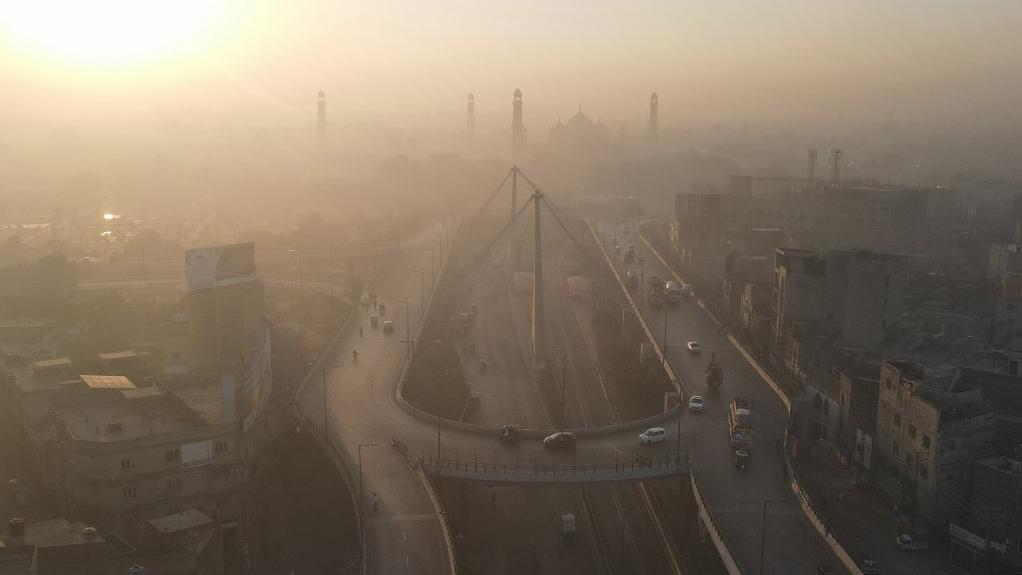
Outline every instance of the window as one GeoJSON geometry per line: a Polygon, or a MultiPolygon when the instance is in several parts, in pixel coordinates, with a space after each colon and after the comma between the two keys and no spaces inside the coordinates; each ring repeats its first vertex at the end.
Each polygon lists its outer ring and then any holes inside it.
{"type": "Polygon", "coordinates": [[[916,428],[913,424],[909,424],[908,427],[908,433],[911,438],[915,439],[917,434],[917,430],[916,428]]]}
{"type": "Polygon", "coordinates": [[[899,413],[895,413],[893,418],[894,424],[897,428],[901,426],[901,414],[899,413]]]}
{"type": "Polygon", "coordinates": [[[132,470],[136,467],[133,462],[130,458],[121,458],[121,467],[122,471],[127,471],[132,470]]]}
{"type": "Polygon", "coordinates": [[[925,434],[923,434],[922,441],[922,447],[925,448],[929,448],[930,446],[930,441],[931,441],[929,436],[925,434]]]}
{"type": "Polygon", "coordinates": [[[173,478],[167,480],[166,484],[167,492],[172,493],[177,492],[181,490],[181,478],[173,478]]]}
{"type": "Polygon", "coordinates": [[[214,453],[226,453],[228,450],[228,446],[227,441],[217,441],[214,445],[214,453]]]}
{"type": "Polygon", "coordinates": [[[892,451],[894,455],[898,455],[900,450],[900,448],[898,442],[892,440],[892,451]]]}
{"type": "Polygon", "coordinates": [[[122,495],[123,499],[137,499],[137,492],[135,487],[127,487],[122,489],[122,495]]]}
{"type": "Polygon", "coordinates": [[[139,521],[137,517],[133,516],[129,516],[125,522],[127,529],[136,529],[139,525],[139,521]]]}
{"type": "Polygon", "coordinates": [[[921,478],[926,479],[928,478],[928,469],[926,465],[920,464],[918,470],[919,474],[921,478]]]}
{"type": "Polygon", "coordinates": [[[177,448],[173,450],[165,451],[165,462],[171,462],[178,461],[180,458],[180,452],[177,448]]]}

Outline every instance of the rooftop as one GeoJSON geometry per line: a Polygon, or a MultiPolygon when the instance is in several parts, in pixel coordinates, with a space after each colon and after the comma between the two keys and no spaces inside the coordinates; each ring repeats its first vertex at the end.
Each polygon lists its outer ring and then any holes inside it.
{"type": "Polygon", "coordinates": [[[83,383],[91,389],[134,389],[137,387],[127,377],[123,376],[97,375],[81,375],[80,377],[83,383]]]}
{"type": "Polygon", "coordinates": [[[140,390],[136,389],[122,390],[117,398],[106,401],[84,403],[53,409],[73,440],[100,443],[110,443],[191,430],[201,423],[200,418],[192,411],[163,392],[147,388],[140,390]],[[162,400],[141,402],[135,400],[162,396],[162,400]]]}
{"type": "Polygon", "coordinates": [[[193,387],[184,387],[173,390],[173,394],[177,397],[195,414],[208,425],[217,425],[224,422],[223,398],[221,386],[216,384],[193,387]]]}
{"type": "Polygon", "coordinates": [[[135,350],[123,350],[114,352],[97,354],[99,358],[104,361],[111,361],[121,359],[127,359],[132,358],[143,357],[146,355],[135,350]]]}
{"type": "Polygon", "coordinates": [[[997,456],[978,460],[975,464],[993,469],[1010,476],[1018,477],[1022,477],[1022,460],[1012,458],[1003,456],[997,456]]]}
{"type": "Polygon", "coordinates": [[[171,534],[186,530],[213,524],[213,520],[199,509],[189,509],[182,512],[150,520],[149,523],[153,528],[162,533],[171,534]]]}

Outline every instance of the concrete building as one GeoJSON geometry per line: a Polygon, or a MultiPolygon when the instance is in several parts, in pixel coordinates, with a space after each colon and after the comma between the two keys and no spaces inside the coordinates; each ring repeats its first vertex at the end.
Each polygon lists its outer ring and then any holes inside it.
{"type": "Polygon", "coordinates": [[[842,344],[865,349],[876,349],[881,344],[887,330],[899,320],[903,309],[908,280],[908,271],[905,258],[895,255],[874,253],[866,250],[844,251],[835,250],[823,255],[807,250],[783,248],[776,251],[774,281],[774,354],[782,359],[790,345],[792,322],[815,322],[819,330],[835,332],[842,344]]]}
{"type": "Polygon", "coordinates": [[[702,292],[716,296],[720,291],[724,275],[725,262],[728,251],[722,240],[725,231],[734,223],[735,205],[733,195],[695,191],[688,194],[676,194],[674,213],[671,223],[670,238],[676,261],[682,272],[702,292]]]}
{"type": "Polygon", "coordinates": [[[243,459],[246,455],[240,426],[234,410],[233,390],[219,385],[195,385],[173,389],[157,386],[139,388],[123,376],[82,376],[82,384],[51,399],[56,432],[57,460],[54,465],[61,480],[65,509],[69,516],[80,518],[102,529],[135,535],[147,520],[197,507],[214,505],[227,521],[238,519],[242,503],[240,497],[245,475],[243,459]]]}
{"type": "Polygon", "coordinates": [[[1022,462],[1016,457],[995,456],[976,461],[973,474],[973,489],[971,502],[978,515],[976,519],[979,527],[988,527],[991,531],[991,536],[1003,541],[1015,542],[1016,552],[1022,539],[1022,462]]]}
{"type": "Polygon", "coordinates": [[[120,575],[136,573],[221,575],[224,571],[219,522],[200,509],[190,509],[174,515],[153,520],[147,524],[145,536],[136,544],[129,543],[115,534],[100,531],[84,522],[72,522],[62,517],[25,524],[21,519],[10,519],[7,533],[0,536],[0,573],[7,575],[120,575]]]}
{"type": "Polygon", "coordinates": [[[871,476],[873,465],[873,452],[876,434],[879,394],[880,365],[878,361],[863,360],[855,362],[841,370],[839,378],[839,397],[840,415],[842,423],[838,440],[838,449],[842,457],[856,468],[862,480],[871,476]]]}
{"type": "Polygon", "coordinates": [[[932,266],[932,260],[943,258],[950,241],[950,233],[958,212],[957,191],[952,189],[845,183],[830,184],[797,178],[758,178],[747,176],[731,176],[728,192],[735,198],[738,221],[742,224],[757,227],[780,227],[792,240],[792,246],[820,251],[840,249],[862,249],[910,256],[912,268],[932,266]]]}
{"type": "Polygon", "coordinates": [[[877,420],[877,444],[883,473],[877,479],[877,484],[899,504],[915,511],[917,517],[927,521],[940,522],[954,509],[954,501],[967,500],[969,475],[973,462],[990,454],[995,425],[995,417],[990,403],[984,400],[982,390],[964,384],[957,369],[949,367],[923,367],[913,363],[898,361],[884,361],[881,365],[880,389],[877,420]]]}

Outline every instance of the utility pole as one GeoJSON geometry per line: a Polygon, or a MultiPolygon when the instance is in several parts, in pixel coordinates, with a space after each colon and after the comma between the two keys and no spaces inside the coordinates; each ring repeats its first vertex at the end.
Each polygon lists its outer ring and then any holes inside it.
{"type": "Polygon", "coordinates": [[[566,420],[566,399],[565,395],[566,383],[566,359],[567,355],[565,351],[562,355],[561,399],[561,429],[563,430],[567,427],[566,420]]]}
{"type": "Polygon", "coordinates": [[[424,272],[419,270],[411,270],[415,273],[419,274],[420,278],[420,325],[424,318],[424,272]]]}
{"type": "Polygon", "coordinates": [[[405,305],[406,314],[406,333],[407,353],[407,357],[410,359],[412,347],[411,348],[412,341],[410,337],[410,322],[409,301],[398,301],[397,303],[405,305]]]}

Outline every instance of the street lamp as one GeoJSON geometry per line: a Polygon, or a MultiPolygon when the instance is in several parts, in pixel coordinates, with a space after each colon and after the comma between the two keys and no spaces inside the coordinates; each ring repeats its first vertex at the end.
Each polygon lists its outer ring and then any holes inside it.
{"type": "Polygon", "coordinates": [[[410,325],[409,302],[400,300],[396,302],[404,305],[406,310],[406,334],[407,352],[410,358],[411,351],[411,347],[412,341],[410,337],[410,325]]]}
{"type": "Polygon", "coordinates": [[[766,527],[766,510],[769,503],[787,504],[788,502],[784,500],[768,499],[764,499],[763,504],[762,526],[761,543],[760,563],[759,570],[759,575],[763,575],[765,547],[766,527]]]}
{"type": "Polygon", "coordinates": [[[330,439],[328,433],[328,417],[327,412],[328,412],[327,389],[326,383],[327,381],[327,372],[334,369],[343,367],[342,365],[339,364],[323,368],[321,372],[322,378],[323,413],[323,434],[328,446],[330,445],[330,439]]]}
{"type": "Polygon", "coordinates": [[[424,250],[429,252],[431,257],[430,261],[431,283],[431,287],[430,292],[432,296],[434,289],[435,278],[434,273],[434,262],[435,252],[434,248],[431,247],[424,250]]]}
{"type": "MultiPolygon", "coordinates": [[[[358,456],[359,480],[359,490],[360,504],[364,506],[365,502],[364,497],[364,491],[362,465],[362,448],[374,446],[378,444],[374,442],[372,443],[360,444],[357,446],[358,456]]],[[[367,557],[365,541],[365,520],[362,520],[362,527],[360,535],[362,551],[362,573],[364,575],[366,571],[367,557]]]]}
{"type": "Polygon", "coordinates": [[[424,316],[424,295],[423,297],[424,289],[424,272],[420,270],[411,270],[415,273],[419,274],[420,278],[420,325],[423,320],[424,316]]]}

